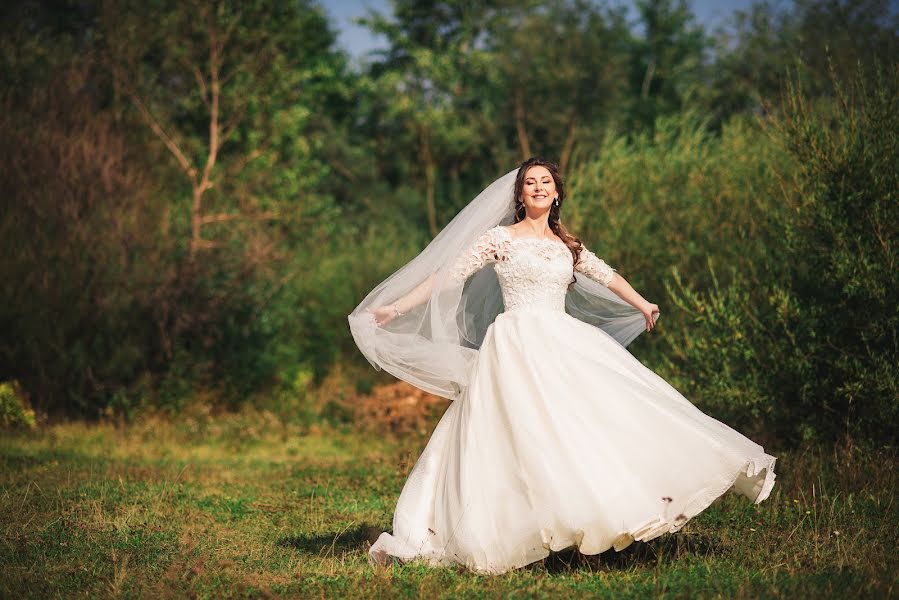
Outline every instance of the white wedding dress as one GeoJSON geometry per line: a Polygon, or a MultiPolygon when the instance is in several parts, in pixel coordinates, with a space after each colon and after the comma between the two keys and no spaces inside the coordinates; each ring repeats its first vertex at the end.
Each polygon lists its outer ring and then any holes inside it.
{"type": "MultiPolygon", "coordinates": [[[[374,561],[422,559],[433,565],[461,564],[475,571],[498,574],[537,561],[554,551],[576,546],[583,554],[595,554],[676,531],[729,489],[759,503],[769,496],[775,480],[775,457],[735,430],[700,411],[669,384],[642,364],[607,333],[565,313],[565,295],[573,274],[572,255],[561,241],[514,237],[506,227],[498,226],[485,233],[456,263],[453,276],[463,279],[492,262],[502,290],[505,309],[487,330],[468,390],[448,407],[405,484],[394,515],[392,534],[382,533],[369,552],[374,561]]],[[[607,286],[614,270],[585,247],[576,270],[607,286]]]]}

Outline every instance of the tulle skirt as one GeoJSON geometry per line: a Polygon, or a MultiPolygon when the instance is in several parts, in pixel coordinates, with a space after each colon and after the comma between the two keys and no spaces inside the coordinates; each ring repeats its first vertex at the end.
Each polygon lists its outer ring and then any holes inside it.
{"type": "Polygon", "coordinates": [[[551,552],[576,546],[583,554],[595,554],[675,531],[730,489],[758,504],[768,497],[775,482],[775,457],[737,431],[700,411],[664,380],[642,364],[606,333],[561,311],[525,309],[500,314],[487,332],[467,393],[448,407],[405,483],[395,511],[392,534],[382,533],[369,552],[374,561],[422,559],[433,565],[461,564],[475,571],[498,574],[545,558],[551,552]]]}

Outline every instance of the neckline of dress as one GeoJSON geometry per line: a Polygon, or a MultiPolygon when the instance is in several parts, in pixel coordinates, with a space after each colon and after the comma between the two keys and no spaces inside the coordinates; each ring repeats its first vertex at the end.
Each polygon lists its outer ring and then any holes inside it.
{"type": "Polygon", "coordinates": [[[507,227],[504,227],[504,231],[508,238],[513,241],[522,240],[531,240],[539,242],[548,243],[564,246],[567,250],[567,245],[562,241],[557,239],[547,238],[541,238],[534,236],[516,236],[510,233],[507,227]]]}

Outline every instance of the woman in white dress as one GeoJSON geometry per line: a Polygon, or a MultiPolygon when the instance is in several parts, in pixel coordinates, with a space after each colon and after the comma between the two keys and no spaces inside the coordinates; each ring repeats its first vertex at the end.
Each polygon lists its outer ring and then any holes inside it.
{"type": "Polygon", "coordinates": [[[421,559],[435,565],[460,564],[479,572],[502,573],[545,558],[550,552],[575,547],[583,554],[596,554],[676,531],[729,489],[760,504],[773,488],[775,457],[735,430],[700,411],[669,384],[633,357],[624,347],[642,331],[652,331],[661,312],[562,226],[560,217],[565,198],[563,181],[553,163],[534,157],[487,188],[417,258],[374,290],[349,318],[355,340],[371,363],[424,389],[453,399],[403,487],[393,519],[393,533],[383,533],[369,551],[374,562],[421,559]]]}

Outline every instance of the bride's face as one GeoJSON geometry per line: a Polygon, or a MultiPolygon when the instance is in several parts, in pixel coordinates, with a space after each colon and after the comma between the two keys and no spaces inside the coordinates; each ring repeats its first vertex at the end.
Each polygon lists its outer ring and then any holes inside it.
{"type": "Polygon", "coordinates": [[[546,167],[539,166],[529,168],[525,176],[522,192],[522,200],[525,206],[529,209],[544,210],[549,209],[552,203],[558,196],[556,189],[555,182],[550,172],[546,167]]]}

